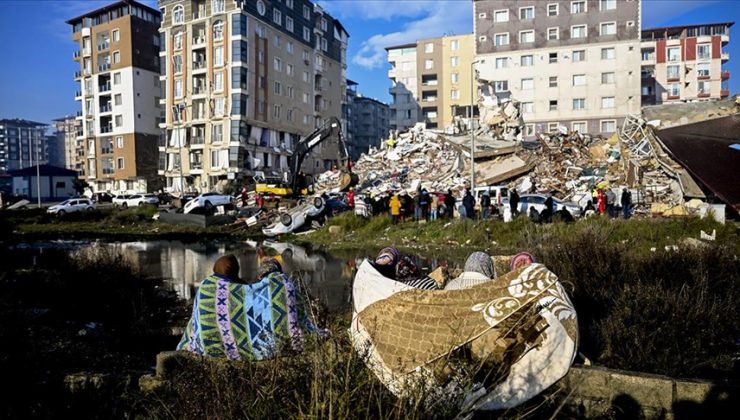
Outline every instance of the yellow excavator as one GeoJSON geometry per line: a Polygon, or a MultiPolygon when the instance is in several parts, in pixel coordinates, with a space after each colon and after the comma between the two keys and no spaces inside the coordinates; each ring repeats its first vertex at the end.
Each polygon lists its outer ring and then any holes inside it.
{"type": "Polygon", "coordinates": [[[345,191],[359,183],[359,177],[351,171],[351,162],[346,145],[343,138],[340,120],[335,117],[331,117],[320,127],[297,143],[293,154],[290,160],[290,179],[287,183],[282,181],[269,182],[263,179],[257,182],[255,188],[256,193],[264,196],[269,195],[284,198],[297,198],[308,195],[309,191],[306,184],[306,179],[300,176],[300,168],[307,154],[314,148],[326,140],[334,137],[338,139],[339,153],[339,159],[341,163],[340,190],[345,191]]]}

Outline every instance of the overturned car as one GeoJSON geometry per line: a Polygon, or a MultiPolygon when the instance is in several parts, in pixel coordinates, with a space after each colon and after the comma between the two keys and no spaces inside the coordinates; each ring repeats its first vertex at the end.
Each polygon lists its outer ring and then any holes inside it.
{"type": "Polygon", "coordinates": [[[345,202],[338,198],[316,196],[308,202],[305,202],[297,206],[278,213],[271,218],[263,229],[263,232],[266,236],[271,237],[295,232],[306,225],[313,226],[322,226],[327,217],[331,217],[342,212],[349,210],[349,206],[345,202]]]}

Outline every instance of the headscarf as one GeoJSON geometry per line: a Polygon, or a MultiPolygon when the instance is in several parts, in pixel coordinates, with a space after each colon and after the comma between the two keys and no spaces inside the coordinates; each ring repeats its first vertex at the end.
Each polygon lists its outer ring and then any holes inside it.
{"type": "Polygon", "coordinates": [[[464,269],[465,272],[476,272],[482,274],[491,279],[496,278],[496,272],[491,257],[486,253],[478,251],[471,254],[466,261],[464,269]]]}
{"type": "Polygon", "coordinates": [[[237,258],[233,254],[229,254],[221,257],[215,262],[213,269],[214,273],[228,278],[229,279],[235,281],[239,281],[239,264],[237,258]]]}
{"type": "Polygon", "coordinates": [[[530,253],[526,252],[520,252],[513,257],[510,262],[510,267],[511,271],[521,268],[525,267],[535,262],[534,257],[530,253]]]}
{"type": "Polygon", "coordinates": [[[379,266],[394,266],[397,264],[399,256],[398,250],[394,247],[387,247],[382,249],[375,260],[375,264],[379,266]]]}
{"type": "Polygon", "coordinates": [[[418,268],[414,262],[407,256],[402,256],[396,265],[396,279],[400,281],[418,277],[418,268]]]}
{"type": "Polygon", "coordinates": [[[258,269],[258,279],[261,279],[273,273],[282,273],[282,267],[280,263],[274,258],[265,258],[260,265],[258,269]]]}

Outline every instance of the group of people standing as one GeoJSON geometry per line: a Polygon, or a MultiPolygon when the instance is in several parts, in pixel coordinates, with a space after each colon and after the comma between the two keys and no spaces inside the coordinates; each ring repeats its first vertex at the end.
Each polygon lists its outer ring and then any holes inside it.
{"type": "MultiPolygon", "coordinates": [[[[586,216],[596,214],[603,215],[605,214],[611,218],[615,218],[619,215],[616,203],[617,197],[611,188],[596,188],[592,193],[593,200],[588,202],[584,210],[586,216]]],[[[624,219],[629,219],[631,214],[632,202],[631,192],[626,188],[623,187],[619,203],[621,207],[622,214],[624,219]]]]}

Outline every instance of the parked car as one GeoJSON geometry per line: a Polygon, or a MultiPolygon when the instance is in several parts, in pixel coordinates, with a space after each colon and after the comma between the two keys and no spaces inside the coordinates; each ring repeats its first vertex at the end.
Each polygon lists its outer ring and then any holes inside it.
{"type": "MultiPolygon", "coordinates": [[[[123,207],[123,205],[130,196],[130,194],[119,194],[112,199],[112,204],[116,207],[123,207]]],[[[126,204],[127,208],[128,204],[126,204]]]]}
{"type": "MultiPolygon", "coordinates": [[[[530,208],[533,208],[539,213],[546,209],[545,202],[549,195],[541,194],[522,194],[519,200],[518,209],[521,214],[527,215],[530,208]]],[[[581,207],[575,203],[563,201],[557,198],[553,197],[553,211],[556,212],[562,209],[564,209],[570,213],[573,218],[581,217],[582,211],[581,207]]],[[[504,217],[507,221],[507,215],[505,214],[510,212],[509,200],[507,197],[502,203],[505,213],[504,217]]]]}
{"type": "Polygon", "coordinates": [[[197,196],[191,200],[188,201],[184,206],[184,213],[190,213],[197,209],[204,209],[207,214],[212,214],[215,208],[219,206],[234,205],[233,197],[212,192],[210,193],[205,193],[197,196]]]}
{"type": "Polygon", "coordinates": [[[93,193],[91,197],[90,198],[93,202],[98,204],[105,203],[112,203],[112,202],[115,197],[115,196],[107,192],[96,192],[98,193],[93,193]]]}
{"type": "Polygon", "coordinates": [[[55,214],[58,216],[62,216],[68,213],[71,213],[83,211],[91,211],[95,209],[95,205],[90,199],[84,198],[72,198],[74,199],[69,199],[48,208],[47,213],[51,214],[55,214]]]}
{"type": "Polygon", "coordinates": [[[155,206],[159,204],[159,200],[155,194],[138,193],[138,194],[127,195],[125,198],[118,199],[118,205],[123,208],[133,207],[147,205],[155,205],[155,206]]]}

